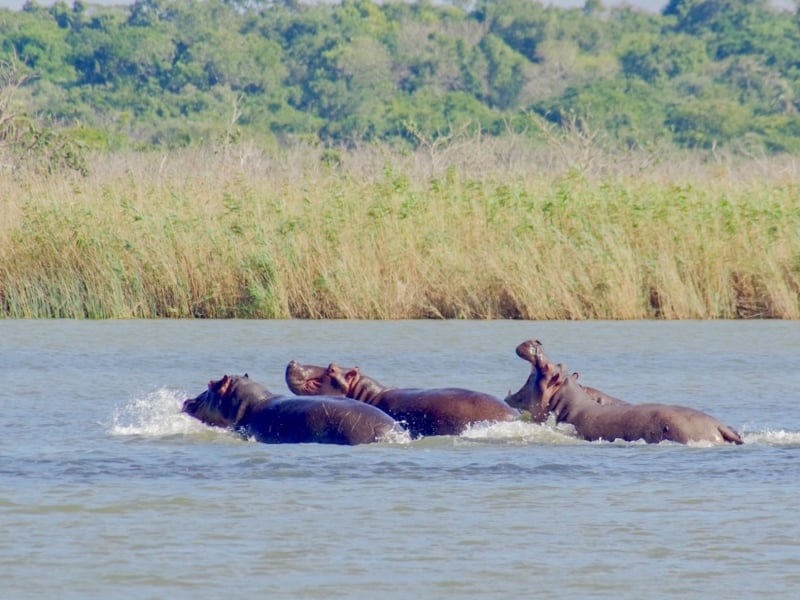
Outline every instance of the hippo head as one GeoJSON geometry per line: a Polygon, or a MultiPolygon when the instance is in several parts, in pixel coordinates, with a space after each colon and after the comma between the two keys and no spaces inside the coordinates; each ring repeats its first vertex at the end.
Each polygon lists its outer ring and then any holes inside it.
{"type": "Polygon", "coordinates": [[[235,423],[240,404],[236,400],[237,396],[236,389],[240,380],[249,379],[247,375],[242,377],[224,375],[221,379],[209,382],[207,389],[196,397],[185,400],[183,404],[182,411],[209,425],[221,427],[228,427],[235,423]]]}
{"type": "Polygon", "coordinates": [[[314,365],[302,365],[293,360],[286,366],[285,379],[288,387],[295,395],[311,395],[344,396],[347,388],[342,385],[342,380],[339,374],[342,370],[332,363],[328,368],[314,365]]]}
{"type": "Polygon", "coordinates": [[[326,373],[326,378],[330,383],[331,388],[347,395],[354,391],[354,386],[358,383],[361,378],[360,370],[357,366],[350,368],[343,368],[333,363],[328,366],[326,373]]]}
{"type": "Polygon", "coordinates": [[[329,368],[313,365],[302,365],[293,360],[287,366],[285,374],[285,378],[287,385],[292,392],[297,395],[320,395],[343,396],[345,391],[338,388],[337,384],[332,380],[329,374],[329,368]]]}
{"type": "Polygon", "coordinates": [[[551,408],[550,402],[556,392],[571,376],[563,365],[555,365],[551,362],[543,351],[541,342],[537,340],[528,340],[517,347],[516,354],[531,363],[531,372],[528,378],[519,391],[506,397],[504,401],[515,409],[528,411],[531,415],[531,420],[535,422],[542,422],[546,420],[551,408]]]}

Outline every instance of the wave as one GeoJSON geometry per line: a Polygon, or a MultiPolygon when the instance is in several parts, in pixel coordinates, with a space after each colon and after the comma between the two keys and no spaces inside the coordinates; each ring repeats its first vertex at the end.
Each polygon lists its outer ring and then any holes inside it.
{"type": "MultiPolygon", "coordinates": [[[[627,442],[623,440],[586,442],[576,436],[574,428],[569,424],[557,423],[551,418],[541,424],[519,421],[496,423],[480,423],[474,425],[461,434],[460,439],[474,441],[503,442],[510,444],[540,444],[563,445],[585,444],[644,445],[644,441],[627,442]]],[[[779,447],[800,448],[800,432],[792,431],[767,429],[762,431],[742,431],[742,436],[746,445],[753,444],[779,447]]],[[[694,447],[717,447],[716,443],[696,442],[687,445],[694,447]]],[[[681,446],[681,444],[666,441],[661,444],[681,446]]]]}
{"type": "Polygon", "coordinates": [[[561,423],[557,424],[551,419],[542,424],[525,421],[493,422],[485,422],[473,424],[459,436],[460,439],[474,441],[503,442],[511,444],[575,444],[584,442],[575,436],[574,429],[571,425],[561,423]]]}
{"type": "Polygon", "coordinates": [[[158,437],[206,432],[211,429],[197,420],[181,412],[183,400],[188,396],[179,390],[160,388],[139,397],[132,398],[124,405],[115,410],[112,419],[110,431],[113,435],[158,437]]]}
{"type": "Polygon", "coordinates": [[[781,447],[795,447],[800,448],[800,432],[767,429],[759,432],[744,432],[743,437],[745,444],[760,444],[781,447]]]}

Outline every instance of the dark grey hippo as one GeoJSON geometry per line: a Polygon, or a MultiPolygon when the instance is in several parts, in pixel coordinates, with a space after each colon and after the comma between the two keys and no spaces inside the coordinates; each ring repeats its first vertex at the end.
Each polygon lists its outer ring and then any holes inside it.
{"type": "Polygon", "coordinates": [[[743,444],[742,438],[736,431],[706,413],[688,407],[651,403],[645,404],[601,403],[576,382],[576,377],[568,373],[564,365],[554,365],[544,353],[540,341],[529,340],[519,345],[516,350],[517,354],[532,365],[531,373],[523,387],[516,394],[511,394],[504,400],[512,407],[530,412],[532,420],[542,423],[552,412],[557,422],[566,422],[574,426],[579,436],[587,440],[620,440],[632,441],[643,440],[650,444],[668,440],[681,443],[696,442],[728,443],[743,444]]]}
{"type": "Polygon", "coordinates": [[[342,397],[318,397],[314,398],[276,395],[247,376],[225,376],[218,380],[209,382],[207,389],[196,397],[184,401],[182,411],[209,425],[229,428],[263,443],[304,443],[309,442],[351,445],[383,441],[390,433],[403,431],[399,424],[387,414],[375,407],[342,397]]]}
{"type": "Polygon", "coordinates": [[[286,368],[286,382],[292,392],[299,395],[340,394],[378,408],[406,426],[412,436],[449,435],[459,435],[473,423],[484,422],[510,421],[519,419],[519,412],[495,396],[471,390],[458,388],[390,388],[361,373],[358,367],[344,369],[334,364],[324,367],[312,365],[302,365],[293,360],[286,368]]]}

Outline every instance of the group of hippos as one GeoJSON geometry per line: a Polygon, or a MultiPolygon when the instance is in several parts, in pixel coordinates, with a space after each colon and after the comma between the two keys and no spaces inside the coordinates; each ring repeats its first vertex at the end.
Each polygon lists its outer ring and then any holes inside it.
{"type": "Polygon", "coordinates": [[[570,373],[564,365],[551,363],[538,340],[527,340],[516,348],[517,355],[531,364],[531,373],[519,391],[502,400],[492,395],[462,388],[440,388],[430,389],[386,387],[361,372],[358,367],[343,368],[333,363],[326,367],[289,362],[285,372],[286,383],[294,395],[274,394],[248,376],[228,375],[209,382],[207,389],[196,397],[185,400],[182,410],[206,424],[231,429],[248,438],[267,443],[323,443],[353,445],[387,440],[393,433],[406,432],[412,437],[460,434],[475,423],[513,421],[529,415],[531,421],[541,424],[553,416],[556,423],[567,423],[573,426],[577,436],[586,440],[663,442],[744,443],[739,433],[706,413],[687,407],[655,403],[631,404],[578,382],[578,373],[570,373]]]}

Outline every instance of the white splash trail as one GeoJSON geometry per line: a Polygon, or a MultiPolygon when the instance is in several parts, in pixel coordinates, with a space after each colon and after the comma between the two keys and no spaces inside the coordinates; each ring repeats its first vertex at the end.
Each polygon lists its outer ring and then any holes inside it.
{"type": "Polygon", "coordinates": [[[767,430],[762,431],[744,432],[743,437],[745,444],[759,444],[782,447],[800,447],[800,432],[780,430],[767,430]]]}
{"type": "Polygon", "coordinates": [[[542,424],[520,421],[475,423],[459,436],[464,439],[475,440],[487,440],[512,443],[565,444],[574,444],[580,441],[574,435],[574,429],[571,425],[556,424],[550,420],[542,424]]]}
{"type": "Polygon", "coordinates": [[[110,430],[113,435],[155,437],[184,434],[190,434],[207,431],[209,427],[181,412],[183,400],[188,396],[179,390],[160,388],[139,397],[132,398],[124,405],[114,411],[110,430]]]}

